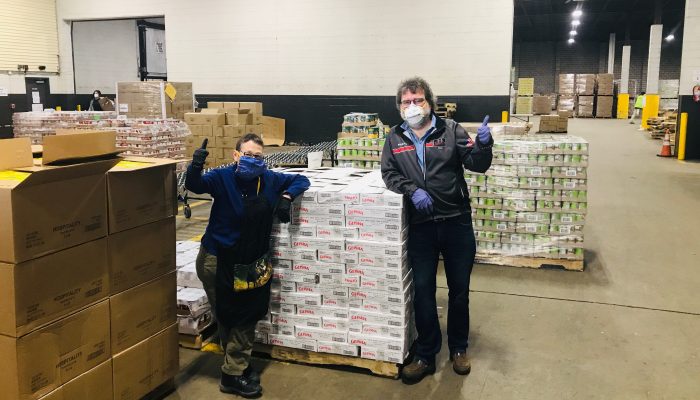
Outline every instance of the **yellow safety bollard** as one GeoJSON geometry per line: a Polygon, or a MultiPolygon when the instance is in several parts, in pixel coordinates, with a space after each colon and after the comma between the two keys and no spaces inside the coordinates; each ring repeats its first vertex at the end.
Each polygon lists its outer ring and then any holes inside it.
{"type": "Polygon", "coordinates": [[[502,111],[502,123],[504,123],[508,122],[508,119],[509,115],[508,111],[502,111]]]}
{"type": "Polygon", "coordinates": [[[81,106],[79,103],[76,108],[77,111],[83,111],[81,110],[81,106]]]}
{"type": "Polygon", "coordinates": [[[687,123],[688,113],[683,112],[680,117],[679,136],[677,152],[678,158],[680,160],[684,160],[685,158],[686,143],[687,127],[687,123]]]}
{"type": "Polygon", "coordinates": [[[62,111],[62,107],[60,106],[56,106],[55,109],[57,111],[62,111]]]}

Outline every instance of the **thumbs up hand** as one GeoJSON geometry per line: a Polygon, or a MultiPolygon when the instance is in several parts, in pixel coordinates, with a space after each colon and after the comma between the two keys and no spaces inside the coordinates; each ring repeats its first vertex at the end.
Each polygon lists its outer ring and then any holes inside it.
{"type": "Polygon", "coordinates": [[[195,150],[193,154],[193,158],[192,165],[199,168],[203,168],[207,157],[209,153],[206,149],[209,139],[205,138],[202,144],[201,148],[195,150]]]}
{"type": "Polygon", "coordinates": [[[488,128],[489,115],[487,115],[484,119],[482,124],[477,130],[477,137],[480,143],[483,144],[487,144],[490,142],[491,138],[491,131],[489,127],[488,128]]]}

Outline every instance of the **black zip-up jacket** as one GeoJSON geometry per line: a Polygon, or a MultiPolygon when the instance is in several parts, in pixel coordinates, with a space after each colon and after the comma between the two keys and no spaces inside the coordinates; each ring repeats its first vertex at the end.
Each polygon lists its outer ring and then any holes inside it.
{"type": "Polygon", "coordinates": [[[492,160],[492,149],[493,139],[486,145],[470,138],[464,128],[454,121],[437,117],[435,129],[426,139],[424,151],[425,173],[421,169],[414,145],[407,132],[399,125],[393,127],[386,139],[382,155],[381,168],[382,176],[387,188],[408,197],[410,223],[417,223],[454,217],[465,214],[470,214],[469,194],[464,177],[464,168],[481,174],[489,170],[492,160]],[[433,200],[434,212],[430,215],[417,212],[410,198],[419,187],[429,193],[433,200]]]}

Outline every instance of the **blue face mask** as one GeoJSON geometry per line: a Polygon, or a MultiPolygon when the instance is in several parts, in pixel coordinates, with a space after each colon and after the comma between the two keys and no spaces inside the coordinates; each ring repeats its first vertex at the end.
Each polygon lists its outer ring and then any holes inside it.
{"type": "Polygon", "coordinates": [[[245,156],[241,156],[238,162],[238,166],[236,170],[236,174],[243,180],[250,180],[262,175],[266,168],[264,160],[260,160],[253,157],[245,156]]]}

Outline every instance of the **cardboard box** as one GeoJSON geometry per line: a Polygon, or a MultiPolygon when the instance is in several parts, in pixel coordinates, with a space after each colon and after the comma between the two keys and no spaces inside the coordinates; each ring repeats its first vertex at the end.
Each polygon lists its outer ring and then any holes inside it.
{"type": "Polygon", "coordinates": [[[577,117],[593,117],[594,103],[595,96],[578,96],[577,117]]]}
{"type": "Polygon", "coordinates": [[[596,80],[597,86],[596,93],[599,95],[604,95],[608,96],[613,95],[614,87],[614,74],[596,74],[596,80]]]}
{"type": "Polygon", "coordinates": [[[518,96],[532,96],[534,93],[534,78],[518,78],[518,96]]]}
{"type": "Polygon", "coordinates": [[[552,110],[552,106],[550,98],[546,96],[533,96],[533,114],[541,115],[545,115],[549,114],[552,110]]]}
{"type": "Polygon", "coordinates": [[[596,101],[596,118],[612,118],[613,104],[613,96],[597,96],[596,101]]]}
{"type": "Polygon", "coordinates": [[[0,366],[3,372],[0,376],[0,386],[3,391],[3,398],[24,400],[29,399],[37,399],[49,393],[74,378],[108,360],[110,356],[109,303],[105,301],[94,305],[19,338],[0,336],[0,366]]]}
{"type": "Polygon", "coordinates": [[[176,278],[175,271],[161,277],[110,297],[110,314],[112,338],[112,353],[116,354],[128,348],[177,322],[176,278]]]}
{"type": "Polygon", "coordinates": [[[560,74],[558,84],[558,93],[564,95],[574,95],[576,92],[576,74],[560,74]]]}
{"type": "Polygon", "coordinates": [[[543,115],[540,119],[540,124],[539,133],[563,133],[567,132],[568,126],[568,116],[552,115],[543,115]]]}
{"type": "Polygon", "coordinates": [[[175,216],[169,218],[124,231],[108,236],[108,246],[110,294],[116,294],[161,276],[176,269],[175,234],[175,216]]]}
{"type": "Polygon", "coordinates": [[[109,211],[109,230],[110,234],[171,217],[177,214],[177,193],[175,168],[178,161],[169,159],[148,158],[140,157],[128,157],[112,168],[107,175],[107,187],[109,211]]]}
{"type": "Polygon", "coordinates": [[[528,96],[529,97],[518,96],[516,102],[516,114],[532,114],[533,108],[533,98],[528,96]]]}
{"type": "Polygon", "coordinates": [[[116,97],[117,109],[120,115],[125,115],[129,118],[175,118],[182,119],[185,112],[193,110],[194,98],[191,82],[141,81],[143,82],[118,82],[116,86],[116,97]],[[175,89],[175,96],[171,99],[165,92],[170,85],[175,89]]]}
{"type": "Polygon", "coordinates": [[[241,137],[245,134],[245,130],[244,126],[226,125],[223,128],[223,136],[233,138],[237,138],[241,137]]]}
{"type": "Polygon", "coordinates": [[[224,126],[215,126],[213,127],[212,128],[212,136],[215,137],[220,137],[224,136],[224,126]]]}
{"type": "MultiPolygon", "coordinates": [[[[0,261],[17,263],[58,251],[105,236],[107,231],[107,212],[105,188],[105,172],[118,162],[118,158],[60,166],[33,166],[30,138],[0,139],[0,222],[0,261]]],[[[87,135],[84,144],[78,144],[68,135],[61,135],[44,145],[44,150],[52,154],[60,154],[67,159],[74,159],[73,155],[84,154],[82,147],[91,145],[91,135],[87,135]],[[53,149],[59,145],[62,150],[53,149]]]]}
{"type": "Polygon", "coordinates": [[[257,102],[239,102],[239,109],[249,109],[252,113],[263,114],[263,103],[257,102]]]}
{"type": "Polygon", "coordinates": [[[65,164],[86,159],[109,156],[115,156],[122,151],[116,149],[116,132],[112,131],[100,131],[69,129],[57,129],[54,136],[45,136],[43,140],[42,165],[50,165],[56,163],[65,164]]]}
{"type": "Polygon", "coordinates": [[[216,147],[223,148],[231,149],[236,147],[236,143],[238,142],[239,138],[235,137],[231,137],[225,136],[223,137],[217,137],[214,142],[216,146],[216,147]]]}
{"type": "Polygon", "coordinates": [[[207,103],[207,108],[222,109],[224,108],[224,102],[216,102],[210,101],[208,102],[207,103]]]}
{"type": "Polygon", "coordinates": [[[0,334],[18,337],[90,304],[103,299],[107,296],[109,288],[109,278],[107,258],[107,239],[103,238],[18,264],[0,263],[0,334]]]}
{"type": "Polygon", "coordinates": [[[220,108],[213,108],[209,107],[211,108],[205,108],[201,109],[201,113],[204,114],[221,114],[225,113],[224,109],[222,107],[220,108]]]}
{"type": "MultiPolygon", "coordinates": [[[[228,112],[226,115],[226,125],[237,126],[244,126],[249,123],[249,120],[252,120],[249,114],[243,114],[228,112]]],[[[236,111],[238,110],[233,110],[236,111]]]]}
{"type": "Polygon", "coordinates": [[[113,400],[112,381],[113,370],[112,369],[112,360],[110,359],[70,381],[43,397],[39,400],[76,400],[80,399],[99,400],[113,400]]]}
{"type": "Polygon", "coordinates": [[[270,117],[268,116],[264,116],[261,118],[263,126],[263,131],[262,136],[263,140],[266,145],[273,145],[282,146],[284,143],[286,134],[285,129],[285,120],[281,118],[270,117]]]}
{"type": "Polygon", "coordinates": [[[204,125],[217,126],[224,125],[226,121],[226,114],[222,113],[215,113],[211,114],[203,113],[185,113],[185,121],[187,124],[204,125]]]}
{"type": "Polygon", "coordinates": [[[580,95],[590,96],[595,93],[596,74],[576,74],[576,93],[580,95]]]}
{"type": "Polygon", "coordinates": [[[223,102],[223,105],[224,109],[238,109],[239,107],[239,102],[223,102]]]}
{"type": "Polygon", "coordinates": [[[163,383],[175,376],[179,369],[179,356],[177,324],[173,324],[165,329],[113,357],[113,378],[114,400],[132,400],[139,399],[163,383]]]}

